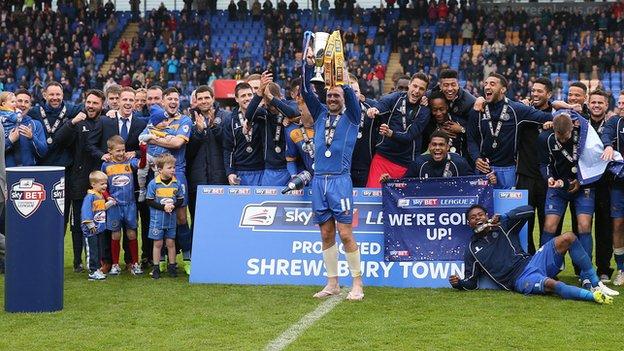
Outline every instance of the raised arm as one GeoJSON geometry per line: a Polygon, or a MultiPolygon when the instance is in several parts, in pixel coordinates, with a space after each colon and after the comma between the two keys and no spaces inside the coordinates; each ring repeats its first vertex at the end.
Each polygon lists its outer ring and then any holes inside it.
{"type": "Polygon", "coordinates": [[[371,108],[377,109],[376,117],[387,115],[391,113],[398,101],[402,93],[395,92],[385,95],[378,100],[377,101],[373,100],[366,100],[371,103],[371,108]]]}
{"type": "Polygon", "coordinates": [[[345,112],[346,115],[352,123],[358,125],[360,121],[361,115],[361,106],[359,100],[354,91],[349,85],[343,85],[344,94],[346,111],[345,112]]]}
{"type": "Polygon", "coordinates": [[[395,130],[391,137],[402,143],[410,143],[415,140],[417,136],[421,135],[427,126],[430,116],[430,112],[428,108],[424,106],[420,106],[419,111],[414,120],[407,126],[407,130],[404,132],[396,132],[395,130]]]}
{"type": "Polygon", "coordinates": [[[263,119],[266,115],[267,111],[263,108],[259,106],[262,101],[262,97],[256,94],[254,94],[254,95],[248,106],[248,107],[245,113],[245,117],[248,122],[250,122],[254,121],[254,118],[257,118],[261,116],[263,119]]]}
{"type": "Polygon", "coordinates": [[[273,97],[273,99],[271,99],[270,104],[276,108],[281,114],[288,118],[291,118],[296,117],[300,115],[300,113],[296,107],[296,105],[292,105],[287,103],[286,101],[273,97]]]}
{"type": "Polygon", "coordinates": [[[309,110],[312,116],[315,121],[326,108],[322,105],[316,94],[312,91],[312,87],[310,81],[312,79],[314,71],[314,66],[306,65],[305,70],[305,74],[302,87],[301,89],[301,93],[304,99],[305,103],[309,110]]]}
{"type": "Polygon", "coordinates": [[[542,111],[530,106],[528,106],[518,103],[513,107],[517,107],[520,113],[520,118],[521,122],[526,121],[530,122],[543,123],[550,121],[552,121],[552,114],[547,112],[542,111]]]}

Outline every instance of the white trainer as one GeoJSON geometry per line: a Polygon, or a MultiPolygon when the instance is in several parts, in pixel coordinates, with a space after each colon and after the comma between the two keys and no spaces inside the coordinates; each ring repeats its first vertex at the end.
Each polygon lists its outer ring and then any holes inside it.
{"type": "Polygon", "coordinates": [[[620,270],[619,270],[614,280],[613,279],[613,284],[616,286],[620,286],[624,285],[624,271],[620,270]]]}
{"type": "Polygon", "coordinates": [[[91,281],[104,280],[106,279],[106,275],[100,270],[99,269],[89,274],[88,279],[89,280],[91,281]]]}
{"type": "Polygon", "coordinates": [[[610,277],[606,274],[601,274],[599,278],[601,282],[606,283],[610,283],[611,281],[610,277]]]}
{"type": "Polygon", "coordinates": [[[109,275],[119,275],[121,273],[121,269],[119,265],[117,264],[113,264],[109,272],[109,275]]]}
{"type": "Polygon", "coordinates": [[[597,290],[601,291],[604,295],[611,296],[618,296],[619,294],[619,292],[615,290],[611,289],[605,285],[601,281],[600,283],[599,281],[598,286],[592,288],[592,291],[596,291],[597,290]]]}
{"type": "Polygon", "coordinates": [[[131,267],[130,269],[130,273],[133,275],[138,275],[143,274],[143,270],[142,270],[140,265],[138,263],[134,263],[131,267]]]}

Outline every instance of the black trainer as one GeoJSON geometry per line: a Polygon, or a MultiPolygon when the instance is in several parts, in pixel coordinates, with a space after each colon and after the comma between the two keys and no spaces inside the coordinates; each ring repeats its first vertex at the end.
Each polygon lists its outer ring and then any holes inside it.
{"type": "Polygon", "coordinates": [[[152,268],[153,265],[152,265],[151,261],[147,259],[143,259],[141,262],[141,268],[145,271],[146,271],[152,268]]]}
{"type": "Polygon", "coordinates": [[[167,271],[169,275],[169,276],[174,278],[177,277],[177,263],[173,263],[175,264],[168,264],[167,271]]]}
{"type": "Polygon", "coordinates": [[[153,279],[159,279],[160,277],[160,273],[161,273],[158,265],[154,265],[150,274],[153,279]]]}
{"type": "Polygon", "coordinates": [[[76,273],[80,273],[84,272],[84,269],[82,264],[78,264],[77,266],[74,266],[73,271],[76,273]]]}

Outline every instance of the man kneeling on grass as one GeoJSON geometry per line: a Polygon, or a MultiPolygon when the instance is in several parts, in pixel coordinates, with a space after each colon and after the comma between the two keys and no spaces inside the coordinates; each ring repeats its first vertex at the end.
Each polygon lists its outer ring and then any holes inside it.
{"type": "Polygon", "coordinates": [[[467,212],[468,225],[473,229],[474,234],[466,250],[464,258],[465,264],[464,280],[456,275],[449,276],[451,286],[460,290],[473,290],[477,288],[479,275],[486,275],[493,279],[503,289],[528,294],[539,294],[554,293],[566,299],[594,301],[600,304],[613,304],[613,297],[620,293],[607,287],[599,279],[585,250],[572,232],[567,232],[547,242],[532,256],[524,252],[521,247],[518,234],[528,219],[532,218],[533,210],[532,206],[521,206],[503,215],[496,215],[489,219],[486,209],[480,205],[472,205],[467,212]],[[581,276],[587,276],[592,284],[591,290],[582,289],[553,279],[559,272],[566,252],[569,252],[573,262],[581,268],[581,276]]]}

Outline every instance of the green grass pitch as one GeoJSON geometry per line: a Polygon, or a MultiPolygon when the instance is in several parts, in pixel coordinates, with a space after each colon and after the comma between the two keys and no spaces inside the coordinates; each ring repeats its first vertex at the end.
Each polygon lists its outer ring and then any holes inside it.
{"type": "MultiPolygon", "coordinates": [[[[88,282],[85,275],[71,272],[71,242],[66,235],[65,272],[65,303],[63,312],[44,314],[16,314],[0,313],[0,350],[260,350],[321,303],[310,297],[319,287],[202,285],[190,285],[182,273],[178,279],[164,278],[154,282],[147,277],[133,277],[126,273],[117,277],[110,277],[104,282],[88,282]]],[[[342,302],[300,335],[286,350],[419,350],[524,349],[577,350],[586,349],[605,350],[620,349],[618,338],[624,310],[624,297],[616,298],[615,305],[607,306],[543,296],[526,297],[519,294],[499,291],[460,292],[449,289],[413,289],[367,288],[365,301],[358,303],[342,302]]],[[[570,263],[561,275],[562,280],[575,283],[570,263]]]]}

